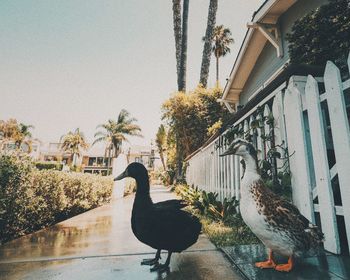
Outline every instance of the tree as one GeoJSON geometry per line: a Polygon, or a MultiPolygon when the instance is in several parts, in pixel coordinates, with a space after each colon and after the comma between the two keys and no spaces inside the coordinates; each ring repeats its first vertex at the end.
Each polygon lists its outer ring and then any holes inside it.
{"type": "Polygon", "coordinates": [[[176,150],[176,165],[177,179],[182,180],[182,165],[185,158],[205,143],[214,127],[217,131],[218,127],[218,123],[221,120],[224,124],[229,117],[229,113],[226,108],[217,102],[217,100],[221,95],[221,90],[218,88],[210,89],[208,90],[202,87],[198,87],[193,91],[188,93],[178,92],[164,103],[162,107],[163,113],[163,118],[169,126],[168,139],[174,139],[176,150]]]}
{"type": "Polygon", "coordinates": [[[173,8],[172,6],[173,12],[173,25],[175,41],[176,59],[177,78],[178,80],[178,90],[180,91],[179,81],[180,73],[181,50],[181,33],[182,35],[181,28],[181,0],[173,0],[172,2],[173,4],[173,8]]]}
{"type": "Polygon", "coordinates": [[[73,166],[77,166],[77,157],[81,157],[81,150],[86,150],[89,146],[85,140],[85,136],[84,135],[80,130],[78,127],[74,132],[70,131],[66,134],[62,136],[60,140],[61,148],[62,150],[71,154],[72,154],[73,158],[73,166]]]}
{"type": "Polygon", "coordinates": [[[164,153],[166,151],[167,135],[165,128],[163,124],[161,124],[158,129],[156,136],[156,141],[155,139],[156,144],[164,170],[166,171],[167,170],[165,162],[164,153]]]}
{"type": "Polygon", "coordinates": [[[346,63],[350,47],[350,4],[348,0],[330,0],[330,2],[311,12],[295,22],[290,33],[286,35],[289,42],[289,54],[292,63],[301,64],[307,64],[325,66],[327,60],[333,60],[343,70],[347,68],[346,63]]]}
{"type": "Polygon", "coordinates": [[[122,109],[118,116],[117,120],[109,119],[107,123],[99,125],[97,128],[102,128],[103,130],[95,133],[95,140],[92,145],[102,141],[106,142],[112,147],[113,151],[113,157],[117,157],[120,153],[122,144],[124,141],[128,142],[127,136],[137,136],[142,137],[141,133],[141,128],[134,122],[138,121],[134,118],[130,117],[130,113],[124,109],[122,109]]]}
{"type": "Polygon", "coordinates": [[[184,0],[183,4],[182,19],[182,28],[181,25],[181,0],[173,0],[173,17],[174,31],[175,43],[176,55],[177,77],[178,91],[186,91],[186,77],[187,55],[187,38],[188,22],[189,4],[189,0],[184,0]]]}
{"type": "Polygon", "coordinates": [[[216,16],[218,5],[218,0],[210,0],[208,13],[207,24],[206,33],[204,39],[204,45],[202,59],[200,77],[200,81],[199,81],[202,86],[206,88],[209,74],[210,61],[212,48],[212,42],[214,33],[214,29],[216,21],[216,16]]]}
{"type": "Polygon", "coordinates": [[[179,88],[182,91],[186,91],[186,85],[187,55],[187,51],[188,23],[189,4],[189,0],[184,0],[183,9],[182,20],[182,30],[181,49],[180,71],[180,75],[179,88]]]}
{"type": "Polygon", "coordinates": [[[219,84],[219,59],[220,57],[224,57],[226,54],[230,52],[230,47],[228,46],[234,42],[234,40],[231,36],[232,34],[229,28],[225,28],[223,25],[219,25],[214,28],[213,42],[212,51],[214,54],[216,58],[216,85],[218,88],[219,84]]]}
{"type": "Polygon", "coordinates": [[[35,127],[31,125],[25,125],[27,124],[20,123],[18,129],[19,127],[20,136],[17,140],[16,144],[19,148],[24,143],[28,145],[29,149],[30,152],[32,144],[31,138],[32,140],[32,134],[29,130],[35,127]]]}
{"type": "Polygon", "coordinates": [[[10,119],[6,121],[0,119],[0,141],[3,143],[10,142],[14,142],[17,149],[23,148],[22,144],[26,144],[28,147],[28,152],[32,151],[31,150],[32,142],[32,135],[30,131],[30,129],[34,128],[34,126],[30,125],[26,125],[22,123],[18,123],[16,119],[10,119]]]}

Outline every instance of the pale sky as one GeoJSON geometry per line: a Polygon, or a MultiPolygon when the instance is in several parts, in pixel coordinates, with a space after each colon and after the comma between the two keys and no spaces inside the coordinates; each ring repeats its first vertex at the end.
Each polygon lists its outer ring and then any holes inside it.
{"type": "MultiPolygon", "coordinates": [[[[0,0],[0,119],[16,118],[21,122],[36,126],[32,133],[41,140],[55,142],[64,134],[78,127],[83,131],[88,141],[92,141],[97,125],[105,122],[110,118],[116,119],[121,109],[125,108],[137,119],[145,138],[131,138],[131,144],[149,145],[161,122],[161,105],[177,88],[171,0],[21,0],[0,0]]],[[[220,0],[217,17],[217,24],[223,24],[231,29],[235,42],[231,47],[232,53],[222,59],[220,76],[222,86],[224,86],[246,31],[245,25],[264,0],[220,0]]],[[[203,46],[201,39],[205,33],[209,0],[191,0],[189,10],[188,51],[187,70],[187,90],[193,89],[198,84],[203,46]]],[[[215,62],[212,56],[209,86],[214,85],[215,75],[215,62]]]]}

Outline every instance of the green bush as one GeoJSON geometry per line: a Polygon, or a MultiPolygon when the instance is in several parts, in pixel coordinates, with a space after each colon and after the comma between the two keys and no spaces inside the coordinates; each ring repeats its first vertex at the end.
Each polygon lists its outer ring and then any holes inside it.
{"type": "Polygon", "coordinates": [[[62,164],[58,162],[35,162],[35,167],[40,170],[48,169],[61,170],[62,170],[63,164],[62,164]]]}
{"type": "Polygon", "coordinates": [[[79,173],[65,173],[54,170],[40,170],[36,169],[30,159],[11,155],[0,155],[0,242],[5,242],[12,239],[58,222],[98,206],[108,201],[111,195],[113,182],[111,178],[79,173]]]}
{"type": "Polygon", "coordinates": [[[202,215],[214,221],[222,222],[225,224],[229,224],[236,220],[240,217],[237,211],[239,204],[235,197],[231,198],[225,198],[222,202],[217,199],[218,195],[217,193],[201,191],[196,187],[191,187],[187,185],[177,185],[175,191],[176,193],[191,206],[196,210],[202,215]]]}
{"type": "Polygon", "coordinates": [[[176,193],[192,207],[189,210],[199,217],[203,226],[203,230],[209,237],[212,242],[217,246],[231,246],[241,244],[248,244],[259,243],[259,241],[249,228],[244,222],[241,216],[237,211],[239,203],[234,197],[229,199],[225,198],[222,202],[218,200],[218,194],[217,193],[201,191],[196,188],[185,185],[178,185],[174,188],[176,193]]]}
{"type": "Polygon", "coordinates": [[[289,42],[289,50],[290,58],[292,63],[317,65],[324,66],[327,60],[333,61],[343,70],[347,68],[346,63],[350,48],[350,2],[347,0],[331,0],[328,4],[324,5],[300,19],[296,21],[292,28],[291,33],[286,35],[289,42]]]}

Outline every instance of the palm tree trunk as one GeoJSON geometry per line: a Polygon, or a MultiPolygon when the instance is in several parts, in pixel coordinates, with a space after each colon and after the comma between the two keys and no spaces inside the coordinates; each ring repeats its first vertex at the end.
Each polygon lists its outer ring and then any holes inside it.
{"type": "Polygon", "coordinates": [[[110,175],[111,158],[111,149],[112,145],[111,144],[108,148],[107,163],[107,176],[110,175]]]}
{"type": "Polygon", "coordinates": [[[182,28],[181,49],[181,57],[179,71],[180,73],[178,83],[178,90],[181,91],[186,91],[186,74],[187,54],[187,40],[188,22],[189,4],[189,0],[184,0],[183,5],[182,24],[182,28]]]}
{"type": "Polygon", "coordinates": [[[207,87],[209,72],[211,54],[212,40],[214,32],[214,29],[216,21],[216,16],[218,5],[218,0],[210,0],[209,9],[208,13],[207,26],[203,51],[201,68],[200,79],[200,83],[205,87],[207,87]]]}
{"type": "Polygon", "coordinates": [[[160,157],[163,167],[164,171],[168,170],[167,169],[166,166],[163,152],[162,152],[158,154],[160,155],[160,157]]]}
{"type": "Polygon", "coordinates": [[[179,85],[180,78],[179,80],[180,72],[181,51],[181,4],[181,0],[173,0],[173,15],[174,35],[175,39],[176,59],[176,67],[177,75],[178,89],[180,92],[180,83],[179,85]]]}
{"type": "Polygon", "coordinates": [[[216,55],[216,87],[219,87],[219,56],[216,55]]]}
{"type": "Polygon", "coordinates": [[[75,152],[73,155],[73,161],[72,159],[73,163],[72,161],[74,168],[76,166],[77,156],[75,152]]]}

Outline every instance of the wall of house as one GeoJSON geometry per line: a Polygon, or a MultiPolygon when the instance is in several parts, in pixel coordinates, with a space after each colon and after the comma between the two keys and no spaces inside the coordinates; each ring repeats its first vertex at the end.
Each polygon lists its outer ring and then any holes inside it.
{"type": "Polygon", "coordinates": [[[281,59],[277,57],[276,49],[268,42],[267,42],[258,59],[246,83],[240,96],[240,104],[243,105],[247,103],[249,99],[264,83],[267,80],[289,59],[288,50],[288,43],[285,39],[286,34],[290,32],[294,22],[309,12],[328,2],[328,0],[299,0],[284,14],[280,17],[279,22],[283,43],[284,55],[281,59]]]}

